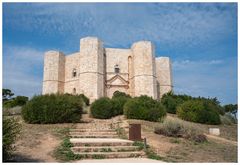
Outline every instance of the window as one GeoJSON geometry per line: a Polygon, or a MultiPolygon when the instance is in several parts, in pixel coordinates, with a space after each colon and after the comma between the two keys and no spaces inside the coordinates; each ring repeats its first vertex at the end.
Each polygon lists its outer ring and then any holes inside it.
{"type": "Polygon", "coordinates": [[[75,68],[74,70],[73,68],[72,77],[76,77],[77,76],[77,72],[75,68]]]}
{"type": "Polygon", "coordinates": [[[76,88],[73,88],[73,94],[76,94],[76,88]]]}
{"type": "Polygon", "coordinates": [[[118,74],[120,71],[120,69],[118,65],[115,65],[114,70],[114,72],[118,74]]]}

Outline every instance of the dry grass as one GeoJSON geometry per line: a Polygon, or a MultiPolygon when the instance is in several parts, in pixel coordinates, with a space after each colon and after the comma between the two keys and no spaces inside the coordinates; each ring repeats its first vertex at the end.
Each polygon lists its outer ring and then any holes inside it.
{"type": "MultiPolygon", "coordinates": [[[[237,146],[231,143],[222,143],[224,142],[219,140],[213,139],[208,139],[208,142],[200,143],[202,144],[197,144],[188,140],[181,138],[176,138],[168,137],[161,135],[154,134],[154,128],[162,125],[162,123],[157,122],[153,122],[138,120],[127,120],[128,123],[137,123],[142,125],[142,136],[146,137],[148,142],[163,159],[163,161],[172,162],[237,162],[237,146]]],[[[197,130],[203,133],[208,134],[209,128],[220,128],[221,135],[219,136],[222,138],[228,139],[233,141],[237,141],[237,124],[229,125],[210,125],[194,123],[182,120],[176,117],[176,115],[168,114],[165,120],[168,121],[173,121],[181,123],[189,127],[197,130]]]]}

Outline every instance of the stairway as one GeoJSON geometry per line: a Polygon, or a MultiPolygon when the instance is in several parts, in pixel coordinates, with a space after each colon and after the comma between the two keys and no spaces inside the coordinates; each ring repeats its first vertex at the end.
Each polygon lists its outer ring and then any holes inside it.
{"type": "Polygon", "coordinates": [[[70,142],[74,145],[71,149],[74,153],[79,155],[85,158],[99,159],[110,158],[122,158],[139,157],[143,157],[145,154],[143,150],[142,152],[138,146],[133,146],[133,141],[128,140],[119,138],[116,131],[113,129],[89,129],[77,128],[75,129],[70,129],[70,142]]]}

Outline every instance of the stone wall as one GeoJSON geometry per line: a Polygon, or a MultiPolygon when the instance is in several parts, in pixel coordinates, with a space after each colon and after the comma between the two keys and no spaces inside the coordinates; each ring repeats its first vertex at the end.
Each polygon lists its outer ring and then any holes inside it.
{"type": "Polygon", "coordinates": [[[126,88],[126,84],[128,86],[129,84],[125,82],[126,81],[129,81],[129,75],[128,70],[129,72],[128,63],[128,57],[131,56],[131,50],[129,49],[121,49],[105,48],[106,60],[106,76],[107,84],[111,84],[112,85],[106,88],[106,92],[108,97],[112,97],[112,95],[116,90],[121,91],[127,93],[129,93],[128,89],[129,87],[126,88]],[[124,79],[125,81],[116,79],[113,81],[108,81],[111,80],[115,75],[116,77],[115,68],[115,67],[117,64],[120,70],[121,71],[117,74],[122,78],[124,79]]]}
{"type": "Polygon", "coordinates": [[[154,47],[152,43],[148,41],[142,41],[133,44],[132,49],[134,67],[133,72],[134,94],[135,96],[146,95],[153,97],[155,100],[157,97],[156,77],[155,64],[155,54],[154,47]]]}
{"type": "Polygon", "coordinates": [[[124,92],[133,96],[147,95],[153,97],[154,99],[158,99],[165,93],[172,90],[172,82],[171,63],[169,57],[161,57],[155,58],[155,52],[154,45],[148,41],[141,41],[133,44],[130,49],[103,48],[102,42],[97,37],[87,37],[80,40],[80,51],[66,56],[66,58],[61,52],[55,51],[45,52],[44,63],[43,94],[50,93],[54,93],[58,92],[84,94],[89,97],[91,102],[101,97],[105,96],[112,97],[112,95],[116,90],[124,92]],[[118,65],[120,69],[120,73],[115,73],[114,66],[118,65]],[[73,73],[74,68],[76,71],[76,75],[74,78],[73,73]]]}
{"type": "Polygon", "coordinates": [[[80,68],[79,63],[80,65],[79,59],[80,61],[80,53],[78,52],[73,54],[65,56],[65,83],[64,92],[72,94],[74,92],[74,88],[76,89],[76,93],[78,93],[80,91],[78,83],[79,83],[79,78],[80,68]],[[76,71],[76,77],[73,76],[73,72],[74,68],[76,71]]]}
{"type": "Polygon", "coordinates": [[[89,100],[92,101],[101,97],[104,96],[104,75],[103,70],[104,72],[103,64],[104,60],[103,53],[103,49],[102,42],[98,39],[94,37],[88,37],[80,40],[80,57],[79,64],[80,68],[79,77],[79,92],[84,94],[91,99],[89,100]]]}
{"type": "Polygon", "coordinates": [[[65,73],[64,74],[65,64],[65,57],[63,53],[56,51],[49,51],[45,53],[44,60],[44,70],[43,85],[43,89],[42,93],[44,94],[55,93],[60,92],[58,93],[63,93],[64,91],[65,73]]]}
{"type": "Polygon", "coordinates": [[[169,58],[167,57],[160,57],[156,58],[156,69],[157,79],[159,83],[159,95],[161,99],[162,95],[172,90],[173,86],[172,85],[172,71],[171,62],[169,58]]]}

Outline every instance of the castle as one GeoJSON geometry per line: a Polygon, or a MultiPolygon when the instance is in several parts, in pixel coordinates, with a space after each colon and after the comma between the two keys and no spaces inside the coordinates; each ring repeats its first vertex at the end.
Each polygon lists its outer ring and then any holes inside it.
{"type": "Polygon", "coordinates": [[[140,41],[133,44],[130,49],[126,49],[104,48],[102,41],[95,37],[87,37],[80,40],[80,51],[66,56],[62,52],[56,51],[49,51],[45,53],[44,60],[43,94],[54,93],[61,93],[80,94],[82,93],[89,97],[91,102],[98,98],[106,96],[111,98],[115,91],[119,91],[124,92],[132,96],[148,95],[155,99],[160,99],[163,94],[172,90],[172,84],[171,63],[169,57],[155,57],[155,49],[153,44],[148,41],[140,41]]]}

